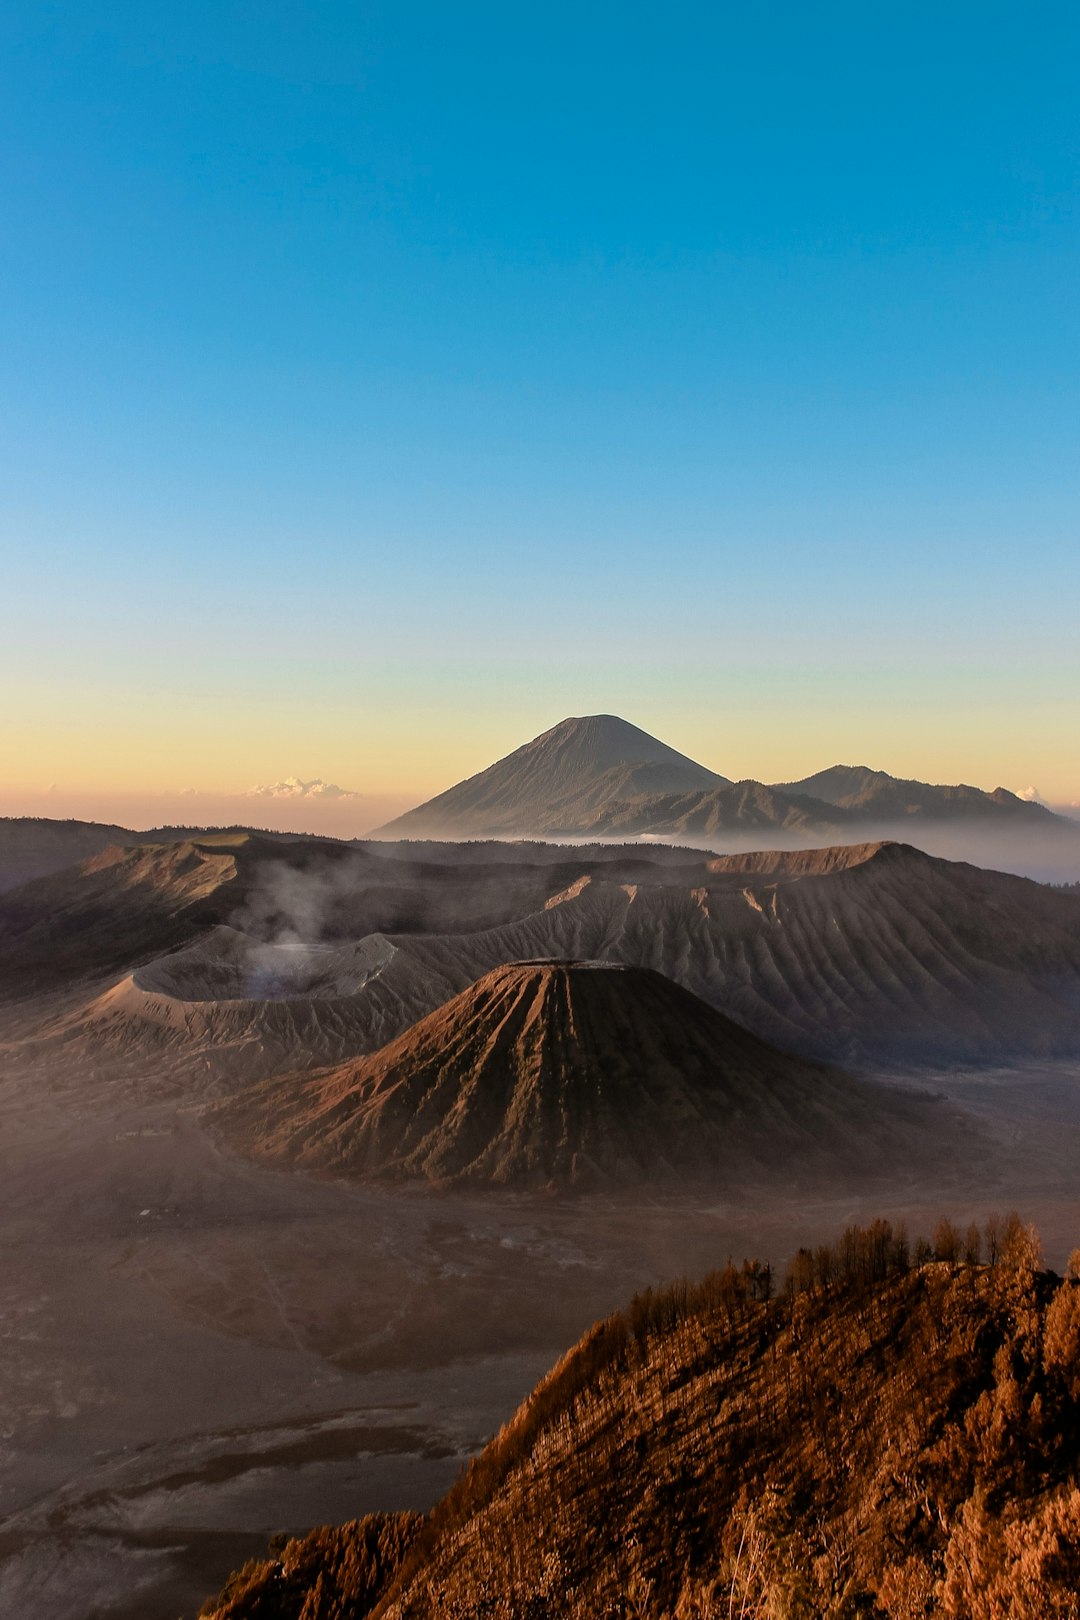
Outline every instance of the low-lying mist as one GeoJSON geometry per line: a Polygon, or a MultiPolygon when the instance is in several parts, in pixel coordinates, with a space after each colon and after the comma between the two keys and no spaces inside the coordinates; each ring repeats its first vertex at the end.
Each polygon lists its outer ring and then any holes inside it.
{"type": "MultiPolygon", "coordinates": [[[[986,828],[982,824],[930,822],[915,817],[902,822],[864,823],[826,837],[773,828],[725,832],[707,836],[642,834],[628,840],[624,835],[610,841],[611,847],[674,848],[691,849],[716,854],[744,854],[764,850],[785,851],[892,841],[909,844],[932,856],[1023,876],[1040,882],[1065,884],[1080,881],[1080,824],[1049,830],[986,828]]],[[[549,839],[546,843],[580,848],[581,839],[549,839]]],[[[602,847],[606,841],[598,840],[591,847],[602,847]]]]}

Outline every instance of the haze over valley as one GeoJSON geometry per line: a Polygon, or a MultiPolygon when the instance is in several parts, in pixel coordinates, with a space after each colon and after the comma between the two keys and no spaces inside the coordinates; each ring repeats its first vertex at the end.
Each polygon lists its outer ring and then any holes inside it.
{"type": "Polygon", "coordinates": [[[1080,301],[1078,7],[945,7],[400,4],[9,4],[0,9],[0,424],[0,581],[0,1620],[1080,1620],[1080,301]]]}

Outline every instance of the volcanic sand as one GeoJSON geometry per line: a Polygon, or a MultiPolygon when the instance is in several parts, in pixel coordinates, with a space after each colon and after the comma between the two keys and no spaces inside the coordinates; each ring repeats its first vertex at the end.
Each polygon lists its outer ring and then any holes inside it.
{"type": "Polygon", "coordinates": [[[6,1351],[0,1365],[0,1612],[32,1611],[41,1620],[87,1620],[108,1615],[170,1620],[187,1613],[272,1534],[381,1508],[426,1507],[582,1328],[645,1284],[754,1253],[781,1267],[796,1245],[832,1236],[849,1221],[885,1213],[926,1231],[943,1212],[962,1222],[1014,1204],[1040,1224],[1052,1263],[1080,1242],[1080,1075],[1069,1065],[939,1076],[936,1082],[991,1134],[984,1155],[957,1168],[950,1186],[888,1181],[856,1198],[838,1188],[811,1202],[751,1191],[739,1204],[639,1197],[573,1199],[387,1191],[254,1166],[221,1153],[190,1103],[140,1099],[104,1071],[18,1070],[10,1060],[1,1091],[0,1234],[5,1256],[0,1313],[6,1351]]]}

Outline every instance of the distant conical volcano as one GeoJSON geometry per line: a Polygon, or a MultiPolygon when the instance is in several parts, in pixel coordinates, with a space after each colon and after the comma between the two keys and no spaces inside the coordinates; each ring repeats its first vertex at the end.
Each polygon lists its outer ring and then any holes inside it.
{"type": "Polygon", "coordinates": [[[617,716],[599,715],[567,719],[496,763],[379,829],[380,834],[412,838],[466,838],[580,831],[613,802],[633,801],[663,794],[683,794],[726,785],[727,780],[617,716]]]}
{"type": "Polygon", "coordinates": [[[867,1154],[888,1147],[892,1163],[927,1105],[864,1085],[839,1071],[799,1059],[770,1046],[658,973],[604,963],[539,961],[510,964],[495,970],[372,1056],[314,1075],[288,1075],[265,1082],[218,1108],[216,1119],[229,1137],[255,1155],[355,1175],[522,1187],[597,1186],[682,1177],[737,1181],[772,1171],[791,1179],[827,1168],[861,1168],[867,1154]]]}

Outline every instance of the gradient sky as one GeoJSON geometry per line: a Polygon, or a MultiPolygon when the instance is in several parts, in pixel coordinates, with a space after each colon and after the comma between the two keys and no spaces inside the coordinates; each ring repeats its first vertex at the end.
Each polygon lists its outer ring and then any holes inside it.
{"type": "Polygon", "coordinates": [[[931,779],[1038,788],[1052,802],[1080,800],[1080,233],[1078,221],[1080,10],[1074,5],[547,4],[131,3],[9,0],[0,14],[0,492],[3,811],[180,819],[181,794],[200,807],[296,774],[355,790],[356,829],[477,769],[569,713],[618,712],[732,777],[791,778],[840,759],[931,779]]]}

